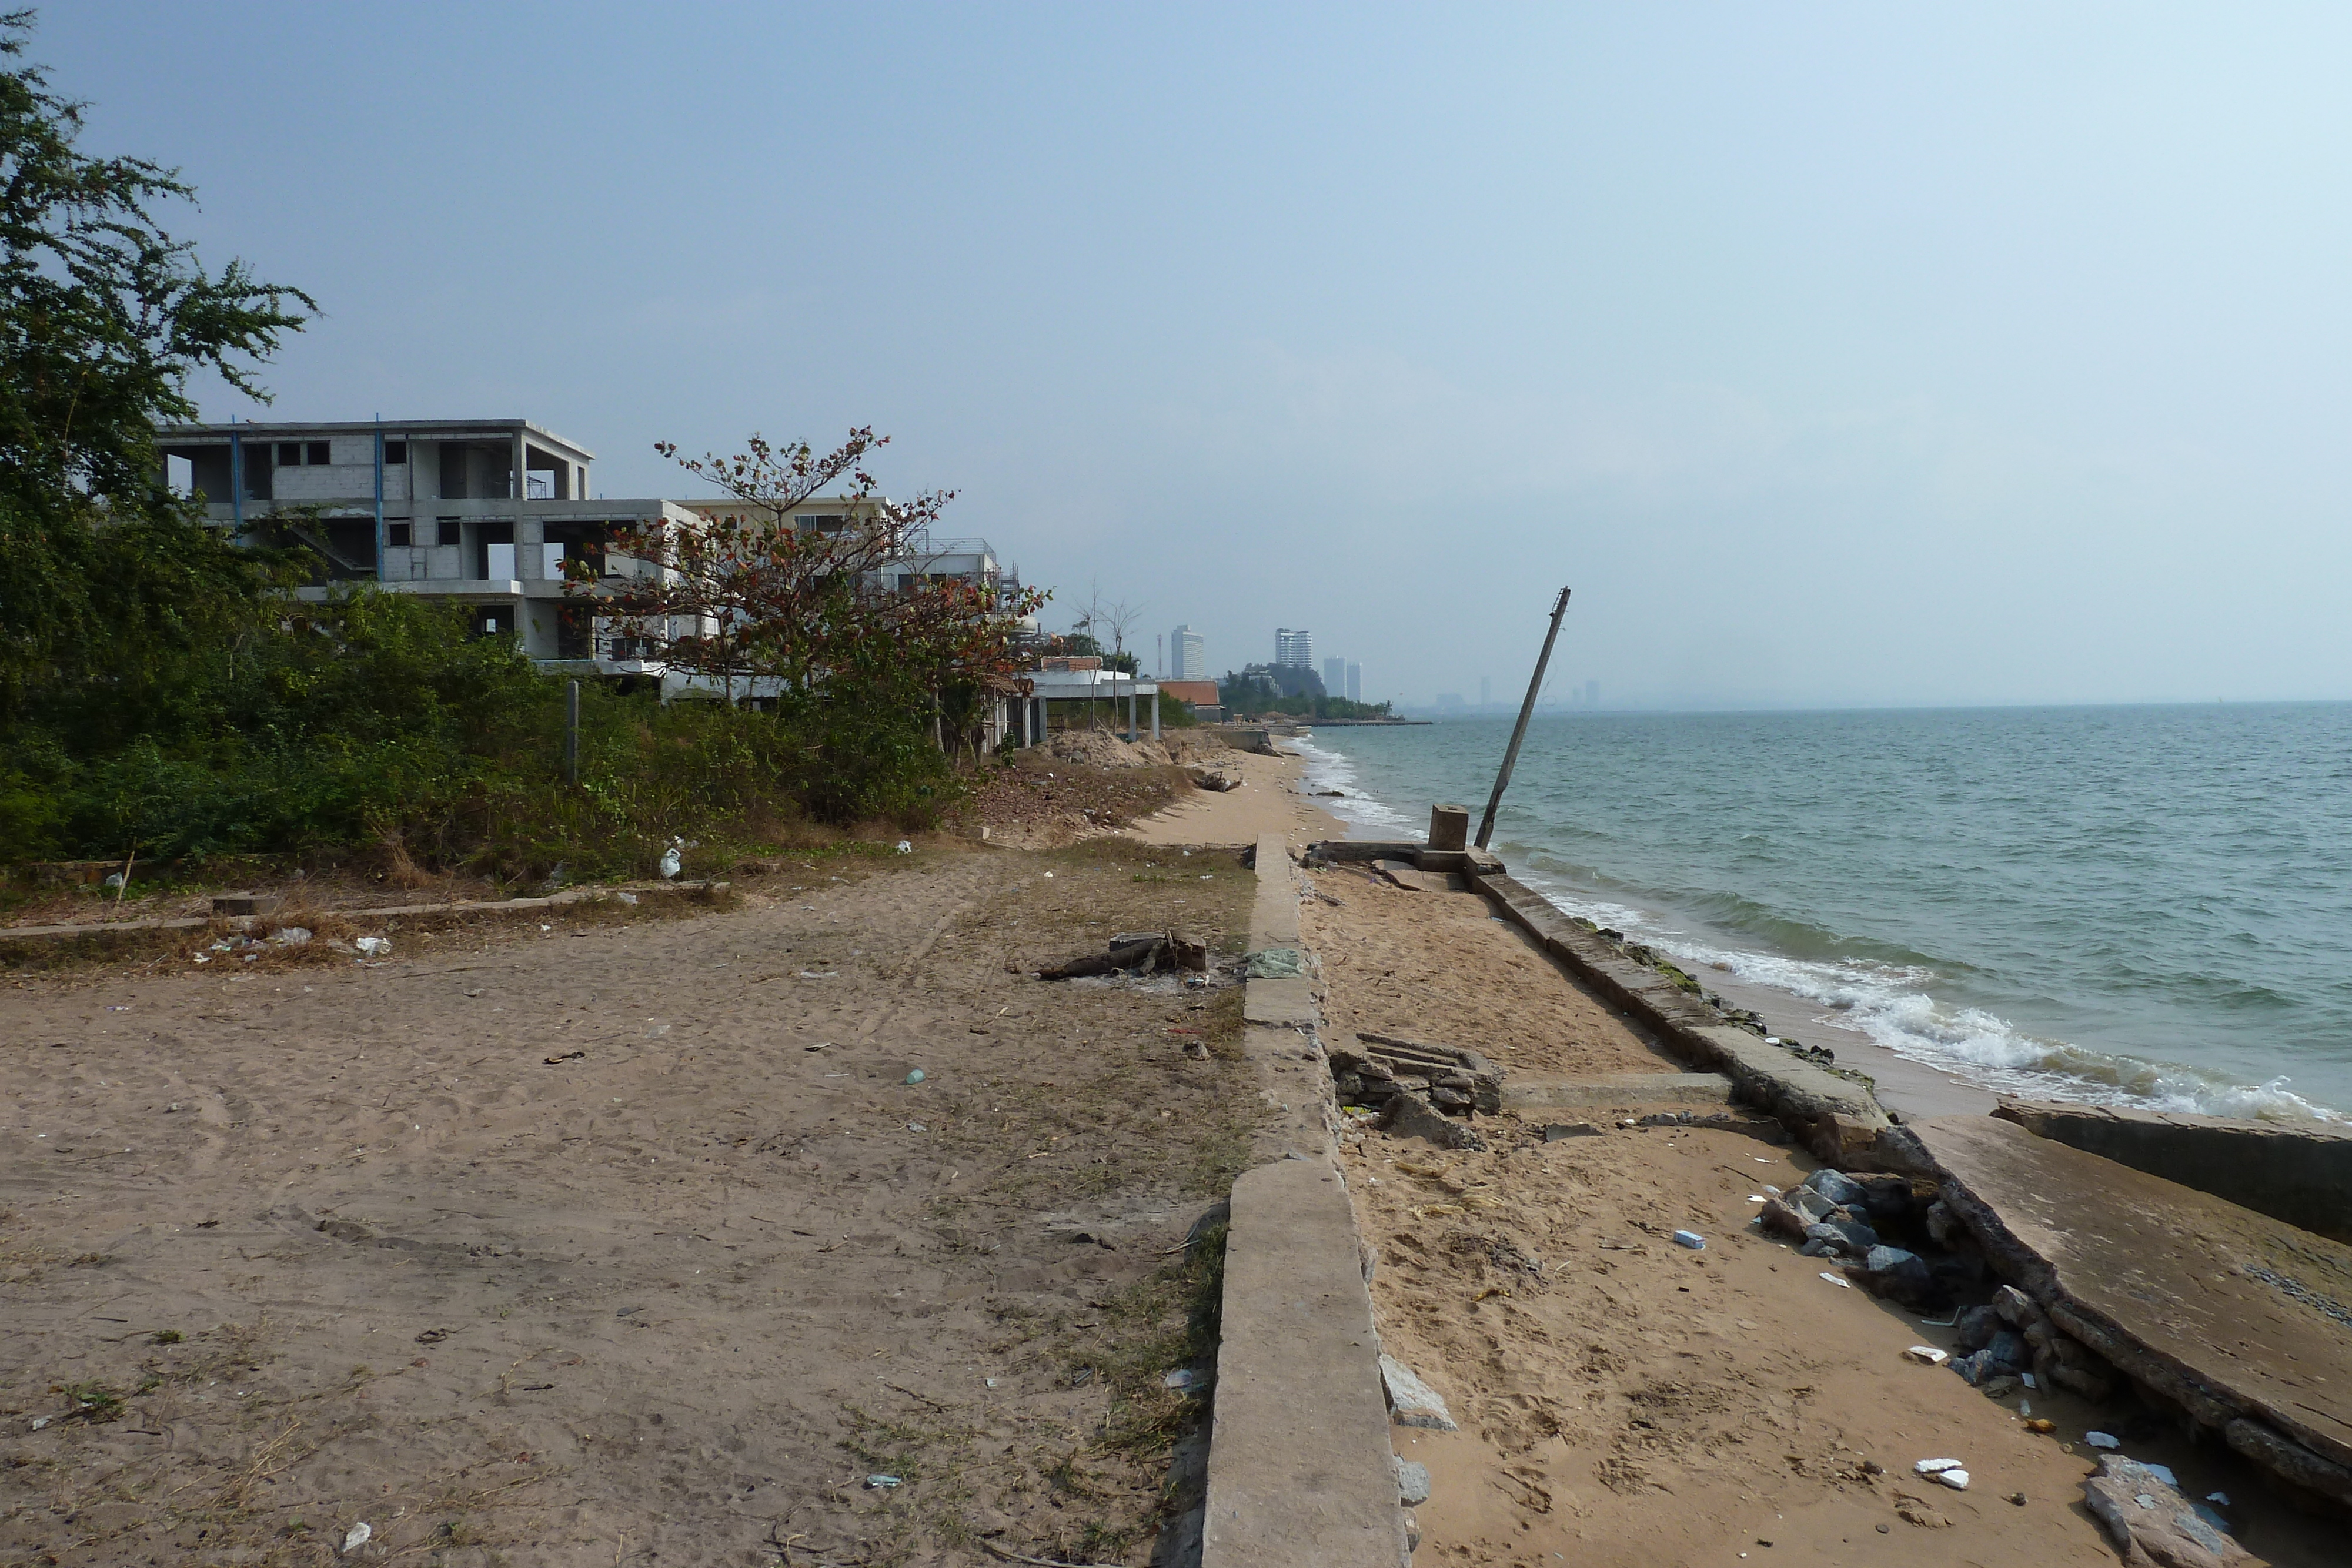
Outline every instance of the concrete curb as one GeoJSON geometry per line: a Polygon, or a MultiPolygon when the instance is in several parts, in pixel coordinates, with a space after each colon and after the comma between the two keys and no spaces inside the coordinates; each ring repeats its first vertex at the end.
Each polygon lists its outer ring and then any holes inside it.
{"type": "MultiPolygon", "coordinates": [[[[1261,1133],[1256,1151],[1263,1163],[1237,1178],[1233,1188],[1202,1536],[1202,1568],[1403,1568],[1409,1558],[1360,1235],[1337,1155],[1338,1113],[1309,979],[1249,979],[1245,984],[1243,1048],[1275,1117],[1261,1133]]],[[[1250,950],[1298,946],[1300,933],[1296,875],[1282,839],[1270,835],[1257,841],[1250,950]]]]}
{"type": "Polygon", "coordinates": [[[1603,998],[1653,1030],[1671,1051],[1696,1069],[1722,1074],[1732,1082],[1735,1098],[1780,1120],[1820,1157],[1843,1166],[1870,1164],[1879,1133],[1892,1124],[1867,1088],[1803,1061],[1723,1019],[1714,1008],[1562,915],[1538,894],[1493,865],[1473,864],[1465,873],[1471,885],[1603,998]]]}
{"type": "MultiPolygon", "coordinates": [[[[580,888],[541,897],[308,911],[362,925],[380,924],[412,930],[432,929],[472,918],[521,917],[613,899],[625,892],[640,900],[709,899],[728,893],[730,883],[716,881],[580,888]]],[[[0,928],[0,950],[48,944],[88,948],[93,957],[153,946],[158,940],[213,928],[236,932],[252,927],[259,916],[212,916],[0,928]]]]}

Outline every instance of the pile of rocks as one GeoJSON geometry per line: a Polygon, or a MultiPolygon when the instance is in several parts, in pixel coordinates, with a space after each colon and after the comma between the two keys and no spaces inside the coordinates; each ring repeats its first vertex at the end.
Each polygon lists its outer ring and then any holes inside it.
{"type": "Polygon", "coordinates": [[[2017,1388],[2029,1372],[2040,1385],[2063,1387],[2095,1402],[2104,1402],[2115,1394],[2118,1383],[2113,1369],[2099,1356],[2063,1332],[2032,1297],[2013,1286],[2003,1285],[1995,1291],[1990,1304],[1963,1310],[1955,1325],[1956,1355],[1951,1364],[1966,1380],[1997,1398],[2017,1388]]]}
{"type": "Polygon", "coordinates": [[[1420,1095],[1442,1113],[1465,1119],[1475,1113],[1498,1113],[1503,1071],[1476,1051],[1407,1041],[1381,1035],[1357,1034],[1358,1051],[1332,1050],[1328,1054],[1339,1103],[1386,1110],[1399,1094],[1420,1095]]]}
{"type": "MultiPolygon", "coordinates": [[[[1763,1229],[1801,1242],[1803,1255],[1848,1260],[1846,1278],[1879,1295],[1921,1311],[1941,1311],[1956,1298],[1980,1300],[1992,1271],[1973,1240],[1927,1185],[1897,1175],[1848,1174],[1823,1167],[1795,1189],[1769,1197],[1759,1216],[1763,1229]]],[[[1958,1312],[1951,1369],[1995,1398],[2022,1387],[2029,1375],[2039,1386],[2065,1388],[2096,1403],[2109,1399],[2121,1385],[2116,1373],[2099,1356],[2063,1331],[2032,1294],[2004,1283],[1992,1291],[1990,1302],[1958,1312]]]]}

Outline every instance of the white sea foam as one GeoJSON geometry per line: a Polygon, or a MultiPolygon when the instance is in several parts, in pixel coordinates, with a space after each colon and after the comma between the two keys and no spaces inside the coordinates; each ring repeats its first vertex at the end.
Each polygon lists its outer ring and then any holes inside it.
{"type": "MultiPolygon", "coordinates": [[[[1948,1002],[1932,994],[1937,976],[1927,968],[1862,962],[1809,960],[1726,945],[1675,925],[1654,912],[1585,893],[1528,867],[1515,873],[1563,912],[1625,934],[1704,973],[1710,967],[1821,1006],[1838,1027],[1857,1030],[1893,1053],[1997,1092],[2016,1096],[2235,1117],[2352,1122],[2295,1093],[2285,1078],[2251,1085],[2179,1064],[2147,1061],[2032,1036],[1984,1009],[1948,1002]]],[[[1353,825],[1419,839],[1426,835],[1410,818],[1364,791],[1351,758],[1302,738],[1290,742],[1306,758],[1307,789],[1342,789],[1343,796],[1319,802],[1353,825]]]]}
{"type": "Polygon", "coordinates": [[[1311,795],[1322,790],[1338,789],[1341,795],[1317,800],[1317,804],[1354,827],[1381,831],[1381,834],[1425,841],[1427,829],[1363,790],[1353,760],[1343,754],[1316,745],[1308,736],[1287,737],[1285,743],[1306,759],[1301,777],[1303,788],[1311,795]]]}

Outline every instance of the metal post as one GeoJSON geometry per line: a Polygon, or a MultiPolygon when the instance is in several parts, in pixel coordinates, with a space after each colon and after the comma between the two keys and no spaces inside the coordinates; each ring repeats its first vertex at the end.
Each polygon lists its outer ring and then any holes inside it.
{"type": "Polygon", "coordinates": [[[1551,615],[1550,623],[1498,775],[1483,816],[1475,840],[1476,847],[1485,851],[1491,837],[1499,803],[1511,777],[1532,712],[1541,688],[1545,671],[1568,604],[1571,590],[1562,587],[1551,615]]]}
{"type": "Polygon", "coordinates": [[[564,756],[567,782],[575,787],[578,782],[580,715],[581,711],[581,683],[577,678],[568,682],[566,707],[566,726],[564,756]]]}
{"type": "Polygon", "coordinates": [[[231,434],[232,481],[231,485],[234,519],[239,541],[242,542],[244,528],[244,455],[241,434],[233,429],[231,434]]]}

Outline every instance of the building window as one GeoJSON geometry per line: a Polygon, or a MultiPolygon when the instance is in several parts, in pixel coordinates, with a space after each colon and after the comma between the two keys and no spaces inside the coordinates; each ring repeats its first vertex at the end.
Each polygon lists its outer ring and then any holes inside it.
{"type": "Polygon", "coordinates": [[[307,444],[307,463],[311,465],[329,465],[331,462],[331,450],[330,442],[320,441],[307,444]]]}
{"type": "Polygon", "coordinates": [[[302,447],[300,443],[279,443],[277,447],[276,462],[278,466],[299,466],[302,460],[302,447]]]}
{"type": "Polygon", "coordinates": [[[411,546],[413,541],[412,525],[407,522],[388,522],[386,526],[388,543],[394,547],[406,548],[411,546]]]}
{"type": "Polygon", "coordinates": [[[443,545],[455,546],[460,542],[461,519],[457,516],[436,517],[433,534],[419,541],[428,545],[443,545]]]}
{"type": "Polygon", "coordinates": [[[387,465],[398,465],[406,464],[406,442],[400,440],[389,440],[384,443],[383,460],[387,465]]]}
{"type": "Polygon", "coordinates": [[[837,535],[842,532],[847,519],[844,515],[796,515],[795,521],[803,531],[828,535],[837,535]]]}

